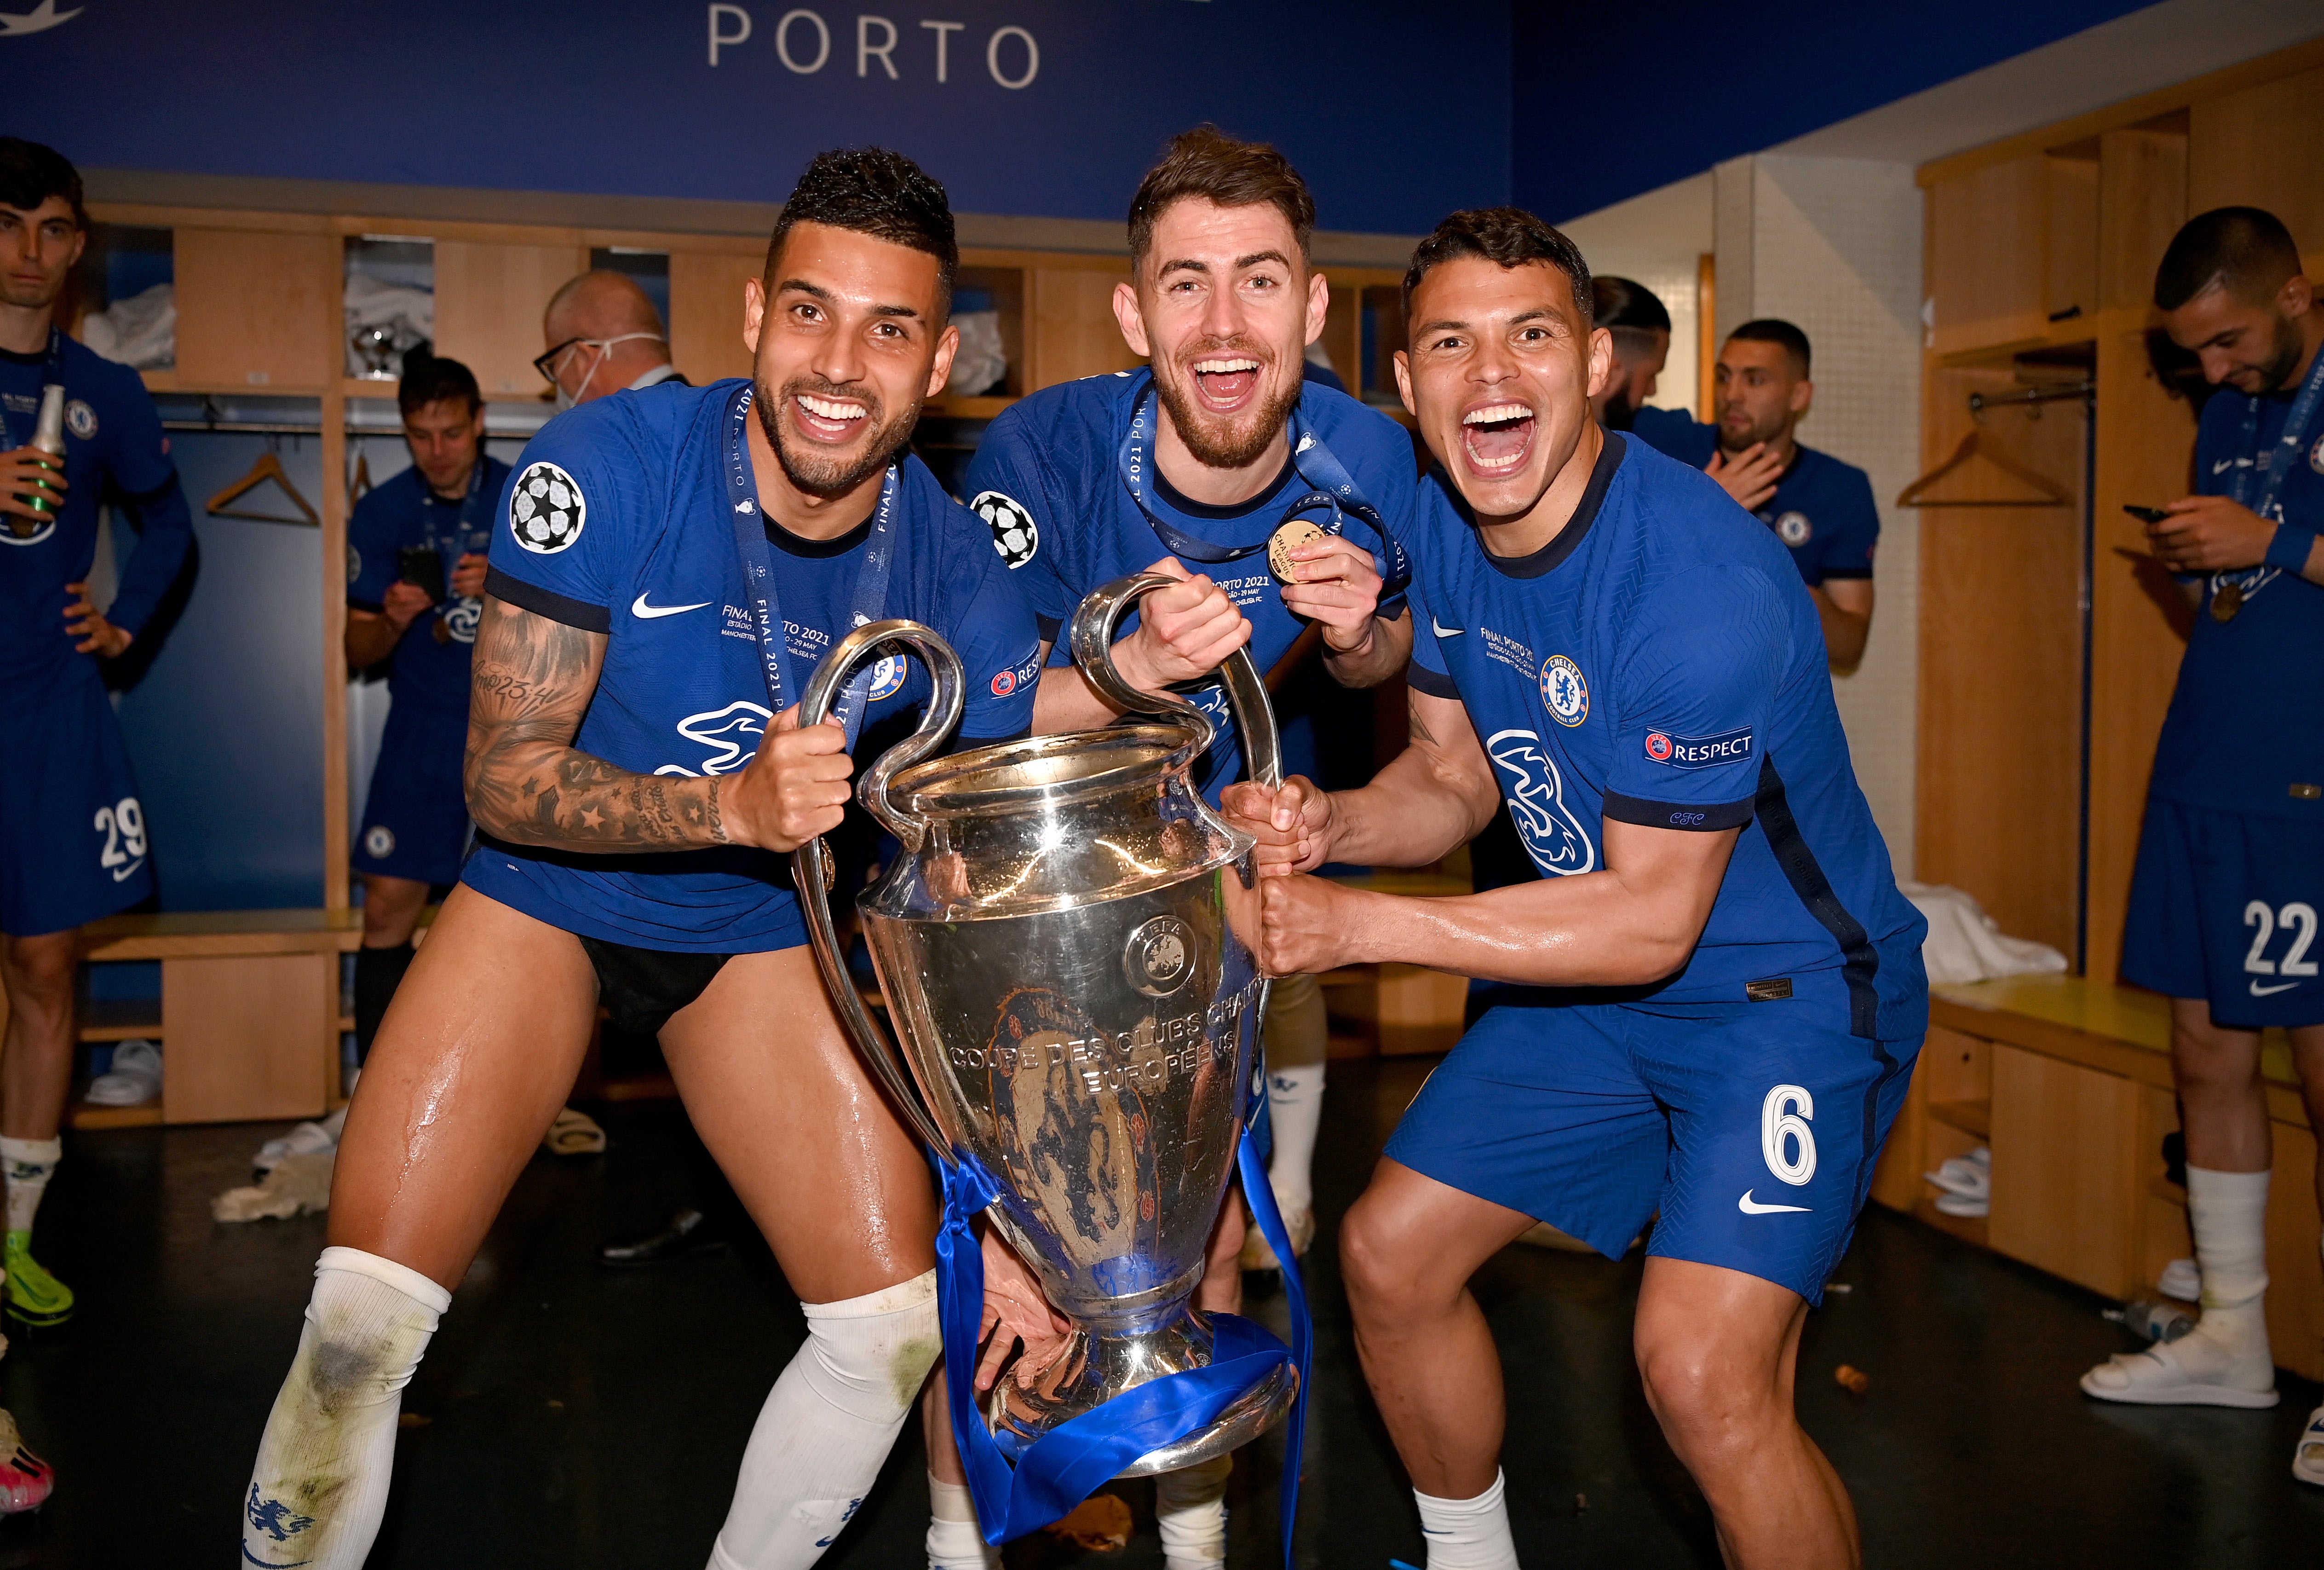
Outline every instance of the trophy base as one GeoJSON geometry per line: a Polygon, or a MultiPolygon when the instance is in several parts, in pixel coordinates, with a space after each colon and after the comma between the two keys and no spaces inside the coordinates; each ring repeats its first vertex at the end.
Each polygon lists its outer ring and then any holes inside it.
{"type": "MultiPolygon", "coordinates": [[[[1036,1440],[1057,1427],[1152,1379],[1211,1364],[1213,1335],[1207,1322],[1184,1307],[1157,1328],[1135,1332],[1094,1332],[1079,1326],[1071,1334],[1065,1352],[1029,1389],[1019,1386],[1010,1366],[1003,1369],[985,1414],[996,1443],[1012,1463],[1036,1440]]],[[[1277,1365],[1235,1399],[1207,1427],[1141,1456],[1118,1475],[1137,1478],[1174,1471],[1234,1450],[1271,1427],[1290,1408],[1298,1391],[1298,1371],[1287,1363],[1277,1365]]]]}

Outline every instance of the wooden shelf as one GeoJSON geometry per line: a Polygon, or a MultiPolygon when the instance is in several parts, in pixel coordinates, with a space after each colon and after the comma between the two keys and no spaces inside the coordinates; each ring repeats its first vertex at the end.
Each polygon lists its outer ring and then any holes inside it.
{"type": "Polygon", "coordinates": [[[1992,1104],[1989,1098],[1974,1100],[1929,1102],[1926,1108],[1928,1116],[1936,1121],[1981,1139],[1990,1139],[1992,1104]]]}
{"type": "Polygon", "coordinates": [[[136,1039],[161,1039],[162,1030],[160,998],[146,999],[84,1001],[78,1010],[77,1039],[85,1043],[110,1043],[136,1039]]]}
{"type": "Polygon", "coordinates": [[[139,1106],[124,1107],[91,1104],[77,1096],[66,1109],[65,1124],[77,1131],[103,1130],[161,1125],[163,1121],[163,1109],[159,1098],[139,1106]]]}
{"type": "Polygon", "coordinates": [[[1947,1214],[1935,1209],[1932,1196],[1924,1196],[1914,1205],[1912,1214],[1918,1219],[1941,1231],[1980,1247],[1988,1247],[1988,1217],[1959,1217],[1947,1214]]]}
{"type": "Polygon", "coordinates": [[[1007,396],[945,396],[929,402],[923,407],[923,416],[987,420],[996,418],[1019,400],[1007,396]]]}

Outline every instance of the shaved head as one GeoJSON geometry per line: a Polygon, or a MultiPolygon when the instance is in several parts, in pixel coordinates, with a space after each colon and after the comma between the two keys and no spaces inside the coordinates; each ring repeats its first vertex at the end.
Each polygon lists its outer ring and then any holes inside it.
{"type": "Polygon", "coordinates": [[[616,272],[599,270],[582,273],[566,282],[550,300],[544,315],[544,337],[552,345],[575,337],[602,340],[639,333],[666,339],[666,328],[650,300],[632,279],[616,272]]]}

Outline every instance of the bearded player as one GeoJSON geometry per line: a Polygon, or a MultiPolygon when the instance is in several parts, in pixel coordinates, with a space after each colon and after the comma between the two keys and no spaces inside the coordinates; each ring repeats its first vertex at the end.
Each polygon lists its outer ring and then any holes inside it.
{"type": "MultiPolygon", "coordinates": [[[[1245,643],[1262,672],[1298,663],[1312,629],[1330,673],[1347,687],[1373,686],[1404,665],[1412,637],[1398,584],[1381,600],[1414,501],[1416,465],[1408,436],[1388,418],[1305,377],[1305,347],[1322,333],[1329,291],[1308,257],[1315,208],[1304,180],[1280,152],[1204,126],[1176,137],[1141,182],[1128,216],[1132,279],[1116,287],[1115,313],[1127,343],[1150,367],[1055,386],[1018,402],[989,428],[967,475],[972,501],[1036,608],[1049,653],[1036,714],[1043,733],[1110,725],[1119,716],[1073,666],[1060,632],[1085,594],[1122,575],[1155,570],[1182,581],[1146,596],[1112,655],[1124,678],[1142,690],[1204,681],[1191,695],[1219,725],[1219,739],[1195,772],[1211,800],[1241,771],[1240,740],[1211,671],[1245,643]]],[[[1309,1169],[1322,1111],[1327,1028],[1320,989],[1312,975],[1288,974],[1273,988],[1263,1034],[1272,1141],[1269,1181],[1296,1252],[1314,1233],[1309,1169]]],[[[1157,1508],[1169,1570],[1222,1564],[1227,1456],[1159,1480],[1157,1508]]],[[[1204,1309],[1238,1310],[1241,1208],[1229,1205],[1198,1301],[1204,1309]]],[[[1254,1269],[1278,1263],[1253,1228],[1240,1262],[1254,1269]]]]}
{"type": "Polygon", "coordinates": [[[1856,1563],[1856,1528],[1842,1483],[1795,1420],[1791,1396],[1801,1327],[1848,1241],[1926,1025],[1922,920],[1902,896],[1848,761],[1815,612],[1781,543],[1706,477],[1595,423],[1587,402],[1609,373],[1608,334],[1592,328],[1590,274],[1571,241],[1531,214],[1507,208],[1454,214],[1419,246],[1405,284],[1411,346],[1396,360],[1401,391],[1438,463],[1415,532],[1411,746],[1360,791],[1235,787],[1227,804],[1267,844],[1262,960],[1275,972],[1402,961],[1545,991],[1489,1011],[1428,1080],[1344,1226],[1341,1253],[1363,1367],[1416,1492],[1431,1570],[1509,1570],[1517,1562],[1498,1463],[1505,1406],[1491,1334],[1465,1283],[1483,1261],[1541,1220],[1618,1257],[1656,1212],[1635,1326],[1636,1354],[1663,1432],[1706,1493],[1730,1565],[1793,1569],[1856,1563]],[[1425,865],[1475,835],[1505,799],[1541,880],[1460,899],[1398,899],[1292,874],[1327,862],[1425,865]]]}
{"type": "MultiPolygon", "coordinates": [[[[601,999],[618,1024],[658,1035],[689,1113],[804,1301],[809,1341],[779,1378],[752,1435],[733,1507],[709,1556],[715,1570],[793,1570],[814,1564],[865,1496],[939,1350],[932,1244],[937,1212],[924,1158],[850,1051],[812,959],[783,854],[837,825],[849,791],[848,728],[798,725],[798,690],[831,644],[863,621],[904,615],[930,624],[960,652],[970,678],[964,745],[1024,734],[1038,665],[1035,625],[977,522],[903,448],[923,401],[945,386],[958,336],[946,323],[957,247],[943,189],[899,154],[875,150],[818,156],[786,205],[744,308],[752,379],[649,388],[563,414],[527,447],[497,517],[475,670],[466,784],[482,839],[387,1013],[349,1115],[335,1178],[329,1236],[298,1353],[272,1414],[244,1504],[244,1563],[355,1570],[383,1517],[401,1388],[580,1063],[601,999]]],[[[926,675],[894,659],[867,667],[842,709],[869,724],[925,698],[926,675]]],[[[931,1556],[945,1565],[989,1563],[971,1511],[955,1510],[931,1556]]]]}

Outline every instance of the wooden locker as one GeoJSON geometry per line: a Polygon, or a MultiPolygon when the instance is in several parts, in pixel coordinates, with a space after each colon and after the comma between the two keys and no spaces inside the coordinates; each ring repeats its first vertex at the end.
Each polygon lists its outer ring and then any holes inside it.
{"type": "Polygon", "coordinates": [[[175,374],[179,384],[187,388],[315,392],[337,375],[338,338],[337,238],[332,235],[179,226],[174,233],[174,270],[178,319],[175,374]]]}
{"type": "Polygon", "coordinates": [[[1933,309],[1933,351],[1939,355],[2039,339],[2047,328],[2050,180],[2049,159],[2034,153],[1936,181],[1930,189],[1927,293],[1933,309]]]}
{"type": "Polygon", "coordinates": [[[2098,293],[2103,307],[2143,309],[2152,299],[2154,272],[2170,241],[2187,217],[2187,136],[2180,133],[2127,129],[2105,133],[2099,137],[2098,293]]]}
{"type": "Polygon", "coordinates": [[[540,397],[549,386],[530,363],[548,346],[542,338],[542,316],[549,300],[562,284],[588,267],[588,252],[577,245],[525,245],[438,240],[435,247],[437,352],[468,365],[488,399],[520,400],[540,397]]]}
{"type": "Polygon", "coordinates": [[[2127,1297],[2140,1285],[2135,1279],[2144,1245],[2136,1135],[2140,1126],[2137,1083],[1998,1043],[1993,1046],[1992,1201],[1988,1236],[1993,1249],[2111,1297],[2127,1297]]]}
{"type": "Polygon", "coordinates": [[[161,963],[167,1070],[163,1085],[163,1121],[177,1123],[312,1117],[326,1104],[327,1058],[337,1051],[338,956],[330,952],[166,958],[161,963]]]}
{"type": "Polygon", "coordinates": [[[2188,193],[2190,215],[2228,205],[2253,205],[2272,211],[2285,224],[2306,256],[2324,255],[2324,67],[2193,103],[2189,140],[2188,193]]]}
{"type": "Polygon", "coordinates": [[[1033,338],[1027,391],[1141,365],[1144,361],[1131,351],[1123,337],[1111,305],[1116,285],[1129,277],[1127,263],[1115,269],[1039,267],[1031,271],[1033,338]]]}
{"type": "Polygon", "coordinates": [[[672,362],[696,386],[719,378],[751,375],[753,358],[742,340],[745,284],[761,274],[764,254],[755,249],[748,254],[673,252],[669,260],[670,309],[669,334],[672,362]]]}

